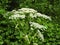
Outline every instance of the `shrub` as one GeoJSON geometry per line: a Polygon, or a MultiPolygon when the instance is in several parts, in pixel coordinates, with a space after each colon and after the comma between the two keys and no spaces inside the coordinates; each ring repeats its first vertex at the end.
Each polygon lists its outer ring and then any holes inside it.
{"type": "Polygon", "coordinates": [[[46,25],[44,25],[45,23],[43,21],[45,21],[47,23],[46,21],[51,21],[51,18],[49,16],[46,16],[46,15],[37,12],[36,10],[33,9],[30,9],[30,8],[22,8],[17,10],[17,11],[16,10],[13,10],[14,11],[8,12],[4,15],[5,20],[4,21],[1,21],[1,24],[0,25],[1,25],[0,33],[2,34],[0,35],[1,39],[2,40],[0,44],[3,44],[3,45],[5,44],[5,45],[18,45],[21,44],[21,45],[39,45],[42,44],[43,42],[45,42],[45,39],[44,39],[44,34],[48,27],[46,25]],[[42,24],[43,24],[43,25],[42,24]],[[4,27],[5,26],[5,27],[4,27]]]}

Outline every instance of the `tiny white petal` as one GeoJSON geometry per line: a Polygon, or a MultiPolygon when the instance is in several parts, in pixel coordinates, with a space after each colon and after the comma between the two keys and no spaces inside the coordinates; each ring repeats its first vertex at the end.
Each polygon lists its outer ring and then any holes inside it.
{"type": "Polygon", "coordinates": [[[32,28],[31,26],[31,30],[35,30],[32,28]]]}

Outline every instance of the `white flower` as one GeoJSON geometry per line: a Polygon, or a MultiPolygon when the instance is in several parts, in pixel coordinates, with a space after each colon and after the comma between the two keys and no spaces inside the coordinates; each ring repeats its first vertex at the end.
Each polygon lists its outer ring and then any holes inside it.
{"type": "Polygon", "coordinates": [[[28,38],[28,35],[25,35],[25,38],[28,38]]]}
{"type": "Polygon", "coordinates": [[[33,9],[29,9],[30,12],[34,13],[38,12],[37,11],[33,9]]]}
{"type": "Polygon", "coordinates": [[[35,30],[32,28],[31,26],[31,30],[35,30]]]}
{"type": "Polygon", "coordinates": [[[33,43],[33,45],[38,45],[38,43],[33,43]]]}
{"type": "Polygon", "coordinates": [[[48,16],[40,13],[36,13],[37,16],[39,17],[43,17],[43,18],[51,20],[52,19],[48,16]]]}
{"type": "Polygon", "coordinates": [[[17,10],[12,10],[12,12],[15,12],[17,10]]]}
{"type": "Polygon", "coordinates": [[[24,39],[30,44],[29,38],[28,35],[25,35],[24,39]]]}
{"type": "Polygon", "coordinates": [[[21,13],[19,11],[15,11],[14,14],[16,14],[21,13]]]}
{"type": "MultiPolygon", "coordinates": [[[[22,9],[18,9],[16,12],[16,10],[12,10],[12,13],[14,13],[15,18],[16,16],[15,14],[19,15],[17,14],[22,15],[20,14],[25,15],[27,14],[25,13],[29,13],[29,16],[32,18],[43,17],[43,18],[51,20],[51,18],[49,16],[39,13],[35,10],[30,8],[20,8],[22,9]]],[[[21,17],[23,16],[17,16],[18,17],[24,18],[23,17],[25,16],[21,17]]]]}
{"type": "Polygon", "coordinates": [[[44,38],[42,33],[38,30],[37,29],[38,37],[39,39],[40,37],[43,42],[44,40],[44,38]]]}
{"type": "MultiPolygon", "coordinates": [[[[10,16],[9,14],[9,19],[23,19],[26,17],[28,18],[28,17],[29,16],[30,16],[29,19],[30,17],[32,18],[43,17],[43,18],[51,20],[52,19],[48,16],[37,12],[36,10],[28,8],[20,8],[22,9],[18,9],[16,12],[16,10],[12,10],[10,16]],[[27,13],[28,15],[28,16],[27,16],[27,13]]],[[[34,28],[37,29],[40,29],[43,30],[41,29],[45,30],[47,28],[45,26],[38,24],[40,23],[33,22],[29,22],[31,27],[29,28],[32,30],[34,30],[34,28]]],[[[44,41],[44,38],[42,33],[38,30],[37,30],[38,38],[41,38],[42,41],[44,41]]],[[[24,37],[25,41],[27,41],[30,45],[30,41],[28,36],[30,35],[25,35],[24,37]]],[[[15,28],[18,29],[19,29],[18,24],[16,24],[15,28]]],[[[35,45],[39,45],[36,43],[32,44],[35,45]]],[[[8,17],[9,12],[6,14],[7,16],[8,17]]],[[[14,20],[14,21],[15,21],[16,20],[14,20]]],[[[31,20],[29,20],[29,21],[30,21],[31,20]]],[[[20,23],[20,22],[19,21],[19,23],[20,23]]],[[[22,24],[23,24],[23,23],[22,22],[22,24]]],[[[35,35],[34,34],[34,36],[35,36],[35,35]]],[[[33,38],[34,38],[34,37],[33,36],[33,38]]]]}
{"type": "Polygon", "coordinates": [[[32,18],[36,17],[35,18],[38,16],[33,14],[33,13],[30,13],[30,17],[32,18]]]}
{"type": "Polygon", "coordinates": [[[22,18],[22,19],[25,18],[25,15],[22,15],[16,14],[9,17],[9,19],[11,19],[22,18]]]}
{"type": "Polygon", "coordinates": [[[21,11],[25,13],[33,13],[38,12],[36,10],[28,8],[22,8],[18,10],[21,11]]]}
{"type": "Polygon", "coordinates": [[[43,28],[47,28],[44,26],[34,22],[30,22],[30,25],[35,27],[36,28],[40,29],[43,28]]]}
{"type": "Polygon", "coordinates": [[[18,9],[16,12],[16,10],[12,10],[11,13],[13,13],[13,16],[9,17],[9,19],[14,19],[19,18],[19,17],[23,19],[24,18],[25,18],[26,13],[29,13],[29,16],[32,18],[43,17],[43,18],[51,20],[51,18],[49,16],[39,13],[35,10],[30,8],[20,8],[22,9],[18,9]],[[24,15],[24,16],[23,17],[23,15],[24,15]]]}

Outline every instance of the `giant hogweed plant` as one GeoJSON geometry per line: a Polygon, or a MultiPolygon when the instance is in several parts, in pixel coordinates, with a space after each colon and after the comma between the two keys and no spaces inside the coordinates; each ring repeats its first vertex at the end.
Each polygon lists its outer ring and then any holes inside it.
{"type": "MultiPolygon", "coordinates": [[[[44,39],[44,34],[43,34],[44,32],[48,28],[40,23],[41,21],[44,21],[42,20],[42,17],[44,20],[48,20],[51,21],[51,18],[49,16],[42,14],[33,9],[30,9],[30,8],[22,8],[17,10],[13,10],[11,12],[7,12],[6,15],[4,17],[8,19],[10,23],[13,23],[13,25],[12,26],[14,26],[14,31],[16,32],[17,31],[18,31],[17,34],[16,33],[14,35],[16,35],[16,38],[19,39],[20,42],[25,42],[26,43],[26,45],[28,44],[28,45],[31,44],[31,42],[33,42],[33,45],[38,45],[37,41],[38,42],[38,40],[44,42],[46,40],[44,39]],[[22,41],[23,39],[24,41],[22,41]],[[18,33],[19,33],[19,34],[18,33]],[[18,34],[18,35],[17,34],[18,34]]],[[[44,23],[44,22],[43,22],[44,23]]]]}

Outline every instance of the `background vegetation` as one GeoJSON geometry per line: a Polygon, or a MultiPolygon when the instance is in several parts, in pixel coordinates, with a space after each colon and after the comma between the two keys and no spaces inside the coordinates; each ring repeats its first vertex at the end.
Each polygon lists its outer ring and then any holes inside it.
{"type": "MultiPolygon", "coordinates": [[[[9,44],[16,45],[20,45],[20,43],[17,38],[15,38],[14,34],[20,32],[18,31],[15,32],[10,29],[14,29],[12,26],[13,24],[8,24],[10,23],[9,20],[4,17],[4,14],[5,16],[6,12],[9,12],[13,10],[14,8],[15,10],[26,7],[31,8],[32,8],[43,14],[45,14],[51,17],[52,19],[51,23],[50,21],[46,21],[43,19],[42,18],[43,21],[41,21],[41,25],[42,24],[48,27],[47,32],[46,30],[44,34],[45,38],[45,42],[39,42],[38,40],[38,44],[43,45],[60,45],[60,0],[0,0],[0,45],[9,45],[9,44]],[[11,25],[9,26],[7,25],[11,25]],[[45,23],[44,24],[44,22],[45,22],[45,23]],[[14,33],[13,34],[13,32],[14,32],[14,33]],[[12,43],[13,43],[14,44],[12,44],[12,43]]],[[[29,44],[25,44],[28,42],[24,42],[24,44],[23,44],[23,40],[22,39],[21,45],[28,45],[29,44]]],[[[16,36],[17,36],[17,35],[16,34],[16,36]]],[[[33,45],[33,44],[32,43],[32,45],[33,45]]]]}

